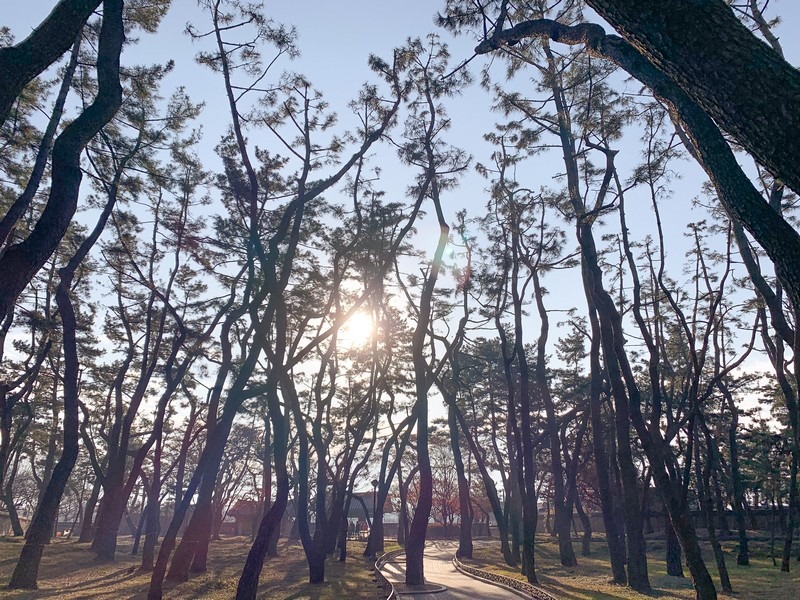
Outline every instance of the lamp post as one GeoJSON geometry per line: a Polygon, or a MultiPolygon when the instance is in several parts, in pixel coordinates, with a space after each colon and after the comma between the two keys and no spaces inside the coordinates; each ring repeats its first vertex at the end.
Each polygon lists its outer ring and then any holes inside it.
{"type": "Polygon", "coordinates": [[[373,487],[372,518],[370,529],[370,532],[367,544],[367,550],[372,560],[374,560],[376,555],[376,550],[378,546],[378,541],[375,536],[376,536],[378,532],[375,528],[375,518],[377,503],[376,498],[377,488],[379,484],[378,479],[373,479],[371,483],[373,487]]]}
{"type": "Polygon", "coordinates": [[[377,488],[380,482],[376,479],[372,479],[371,483],[373,487],[372,519],[374,525],[374,521],[376,512],[376,507],[377,503],[376,498],[377,488]]]}

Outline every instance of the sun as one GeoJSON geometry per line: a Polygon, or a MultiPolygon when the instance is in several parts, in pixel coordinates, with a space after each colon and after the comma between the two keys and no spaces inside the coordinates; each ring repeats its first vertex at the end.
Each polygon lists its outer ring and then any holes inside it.
{"type": "Polygon", "coordinates": [[[372,338],[375,327],[373,319],[371,315],[365,312],[356,311],[340,329],[338,333],[338,341],[349,348],[361,347],[369,343],[372,338]]]}

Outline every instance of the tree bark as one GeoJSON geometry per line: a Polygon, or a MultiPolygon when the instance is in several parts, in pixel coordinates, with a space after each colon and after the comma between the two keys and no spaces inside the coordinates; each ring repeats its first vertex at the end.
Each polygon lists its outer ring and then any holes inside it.
{"type": "MultiPolygon", "coordinates": [[[[25,240],[8,248],[0,261],[0,280],[5,283],[0,290],[0,318],[4,318],[13,308],[16,299],[56,248],[66,231],[76,210],[82,174],[80,167],[81,154],[86,145],[113,117],[121,105],[122,93],[119,77],[120,55],[124,38],[122,18],[123,0],[103,0],[104,15],[100,33],[97,63],[98,92],[93,103],[65,128],[55,141],[52,154],[52,175],[50,191],[47,204],[32,232],[25,240]]],[[[29,37],[23,44],[30,42],[32,37],[37,44],[51,36],[55,39],[62,37],[54,30],[66,29],[71,22],[77,26],[65,36],[66,47],[56,50],[59,57],[73,42],[86,17],[68,18],[66,26],[56,20],[37,30],[36,36],[29,37]]],[[[15,66],[20,57],[6,57],[6,69],[0,64],[0,77],[16,77],[21,66],[15,66]]],[[[76,2],[61,2],[68,8],[74,4],[83,4],[93,10],[97,2],[80,3],[76,2]]],[[[37,60],[43,69],[50,64],[50,54],[37,60]]],[[[2,94],[0,96],[0,118],[4,116],[2,94]]],[[[0,85],[0,89],[5,90],[7,85],[0,85]]],[[[51,44],[45,42],[44,49],[51,44]]],[[[13,87],[13,81],[6,84],[13,87]]]]}
{"type": "Polygon", "coordinates": [[[97,477],[92,485],[92,489],[85,506],[78,542],[88,542],[92,541],[94,530],[93,524],[94,514],[102,485],[97,477]]]}
{"type": "Polygon", "coordinates": [[[458,557],[472,558],[473,549],[472,536],[473,513],[471,505],[469,485],[465,472],[460,443],[460,439],[454,405],[450,404],[448,408],[448,423],[450,438],[450,443],[453,454],[458,484],[459,508],[460,521],[459,528],[459,540],[458,557]]]}
{"type": "Polygon", "coordinates": [[[279,532],[282,519],[288,502],[289,490],[289,480],[287,467],[288,449],[288,423],[280,406],[280,401],[276,389],[267,395],[270,418],[272,425],[272,452],[274,463],[276,498],[262,519],[242,571],[237,588],[236,600],[251,600],[256,598],[258,583],[264,560],[272,541],[279,532]]]}
{"type": "Polygon", "coordinates": [[[555,416],[555,405],[548,384],[548,377],[546,365],[546,348],[549,332],[549,319],[544,304],[543,293],[538,274],[532,270],[535,299],[541,324],[539,337],[537,341],[537,359],[534,369],[537,392],[545,407],[547,425],[549,429],[550,457],[554,512],[554,530],[558,540],[561,566],[573,567],[577,565],[577,561],[570,537],[570,522],[571,504],[568,503],[564,480],[564,469],[562,463],[561,442],[555,416]]]}
{"type": "Polygon", "coordinates": [[[600,332],[596,314],[590,310],[591,339],[590,354],[590,409],[594,460],[603,519],[613,578],[614,583],[623,585],[627,583],[627,577],[625,569],[625,549],[624,538],[614,508],[614,503],[606,444],[604,440],[605,426],[602,413],[602,369],[600,359],[600,332]]]}
{"type": "Polygon", "coordinates": [[[708,115],[776,176],[795,191],[800,193],[800,174],[796,140],[800,138],[800,73],[776,52],[747,29],[723,0],[651,0],[644,5],[636,0],[586,0],[589,4],[644,57],[682,89],[708,115]]]}
{"type": "Polygon", "coordinates": [[[59,506],[67,481],[78,456],[79,422],[78,424],[79,365],[77,351],[77,326],[75,314],[69,295],[74,270],[61,269],[61,280],[56,295],[62,326],[64,361],[63,388],[64,388],[63,427],[64,432],[62,454],[55,467],[42,499],[37,508],[28,530],[26,540],[19,559],[9,582],[9,589],[36,589],[39,569],[44,547],[51,537],[59,506]]]}
{"type": "Polygon", "coordinates": [[[684,576],[681,557],[681,548],[680,543],[667,513],[666,505],[664,508],[664,526],[666,542],[666,554],[665,559],[668,575],[683,578],[684,576]]]}
{"type": "Polygon", "coordinates": [[[61,0],[50,13],[28,37],[14,46],[0,49],[0,126],[4,123],[17,97],[26,85],[65,53],[73,43],[86,22],[93,12],[100,4],[102,0],[61,0]]]}
{"type": "MultiPolygon", "coordinates": [[[[664,101],[685,130],[685,143],[711,180],[725,209],[745,226],[770,257],[794,307],[800,306],[800,272],[795,268],[800,261],[800,234],[766,202],[740,167],[733,153],[708,112],[670,78],[651,63],[632,45],[616,36],[606,34],[602,27],[588,23],[568,27],[547,18],[520,23],[485,40],[475,48],[477,53],[485,53],[527,37],[542,37],[568,44],[584,44],[590,53],[614,62],[653,91],[656,96],[664,101]]],[[[771,115],[779,115],[779,110],[760,100],[771,115]]],[[[775,143],[770,130],[766,130],[770,147],[775,143]]],[[[717,0],[710,0],[697,5],[722,4],[717,0]]],[[[658,6],[670,4],[669,0],[658,0],[658,6]]],[[[776,85],[782,91],[786,89],[782,81],[776,85]]],[[[800,119],[797,111],[791,114],[795,120],[800,119]]],[[[765,51],[778,55],[762,44],[765,51]]],[[[618,0],[632,5],[633,0],[618,0]]],[[[800,78],[795,70],[793,79],[800,78]]],[[[773,95],[767,91],[766,96],[772,99],[773,95]]],[[[800,95],[795,94],[795,103],[800,95]]]]}

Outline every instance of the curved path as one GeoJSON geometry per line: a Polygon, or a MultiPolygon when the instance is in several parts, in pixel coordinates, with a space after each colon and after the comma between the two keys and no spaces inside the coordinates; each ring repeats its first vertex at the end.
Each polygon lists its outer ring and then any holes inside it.
{"type": "MultiPolygon", "coordinates": [[[[462,574],[453,566],[452,559],[458,546],[452,542],[437,541],[426,544],[424,563],[426,584],[444,586],[446,590],[430,593],[399,593],[398,598],[405,600],[515,600],[529,597],[521,593],[512,591],[462,574]]],[[[393,583],[403,583],[405,578],[405,556],[401,555],[384,564],[380,571],[393,583]]]]}

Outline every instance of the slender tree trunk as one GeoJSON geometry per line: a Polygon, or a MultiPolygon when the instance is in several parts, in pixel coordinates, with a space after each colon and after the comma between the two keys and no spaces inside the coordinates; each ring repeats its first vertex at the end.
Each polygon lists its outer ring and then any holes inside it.
{"type": "Polygon", "coordinates": [[[273,435],[272,444],[276,492],[276,499],[262,519],[247,558],[238,584],[236,600],[252,600],[256,597],[260,575],[266,555],[273,541],[279,533],[282,519],[288,502],[289,490],[289,480],[287,464],[288,452],[288,426],[287,417],[281,409],[276,386],[267,395],[269,412],[273,435]]]}
{"type": "Polygon", "coordinates": [[[604,436],[605,429],[602,412],[602,375],[600,359],[600,332],[596,314],[590,310],[591,338],[590,358],[591,370],[590,408],[594,457],[602,513],[614,583],[623,585],[627,583],[627,577],[625,569],[625,547],[624,540],[614,507],[614,499],[604,436]]]}
{"type": "Polygon", "coordinates": [[[81,542],[90,542],[93,538],[94,530],[93,521],[95,509],[102,486],[99,479],[95,479],[90,495],[86,503],[78,541],[81,542]]]}
{"type": "Polygon", "coordinates": [[[798,462],[800,459],[800,451],[795,440],[791,454],[791,464],[790,471],[788,516],[782,556],[781,571],[788,573],[790,571],[791,551],[794,531],[798,509],[798,462]]]}
{"type": "Polygon", "coordinates": [[[453,454],[458,483],[459,509],[460,518],[459,531],[459,541],[458,556],[465,558],[472,558],[473,549],[472,536],[473,510],[471,506],[469,484],[465,472],[462,456],[455,408],[451,403],[448,407],[448,423],[450,438],[450,443],[453,454]]]}
{"type": "Polygon", "coordinates": [[[417,503],[406,543],[406,564],[405,583],[409,585],[420,585],[425,583],[423,558],[428,524],[432,507],[433,481],[428,445],[429,426],[428,393],[430,385],[427,360],[425,355],[426,339],[432,311],[432,299],[442,262],[443,255],[448,241],[449,229],[441,211],[438,184],[435,177],[435,163],[430,139],[426,139],[425,145],[431,177],[430,189],[424,192],[430,194],[435,206],[438,219],[440,232],[430,271],[424,283],[420,301],[416,327],[412,339],[412,354],[415,382],[415,412],[417,416],[417,461],[419,468],[419,485],[417,503]]]}
{"type": "Polygon", "coordinates": [[[37,589],[38,573],[44,546],[50,539],[57,516],[60,502],[68,479],[78,455],[79,422],[78,418],[79,380],[79,366],[76,333],[77,327],[75,313],[69,295],[70,288],[76,265],[70,270],[62,269],[60,273],[61,279],[56,294],[56,298],[62,323],[64,358],[63,388],[64,394],[64,433],[62,454],[55,467],[42,499],[38,505],[28,530],[26,540],[9,583],[11,589],[37,589]]]}
{"type": "Polygon", "coordinates": [[[591,556],[591,549],[592,531],[591,520],[584,510],[579,497],[576,496],[575,507],[582,526],[582,548],[581,552],[582,556],[591,556]]]}
{"type": "MultiPolygon", "coordinates": [[[[713,518],[714,502],[710,485],[710,474],[714,466],[713,455],[713,441],[709,432],[704,430],[707,454],[704,464],[701,459],[699,439],[695,445],[695,464],[699,498],[702,510],[706,517],[709,542],[712,547],[720,578],[723,591],[729,593],[733,592],[723,552],[717,537],[715,519],[713,518]]],[[[698,418],[702,420],[702,415],[698,418]]]]}
{"type": "Polygon", "coordinates": [[[134,528],[133,538],[133,543],[131,551],[131,556],[136,556],[138,553],[141,540],[141,535],[145,527],[147,516],[147,503],[148,497],[146,492],[143,500],[138,523],[134,528]]]}
{"type": "Polygon", "coordinates": [[[159,435],[156,441],[156,446],[152,462],[153,466],[152,480],[145,509],[146,517],[146,528],[145,539],[142,555],[141,571],[152,571],[155,561],[155,549],[160,532],[160,524],[161,512],[160,508],[162,441],[163,436],[159,435]]]}
{"type": "Polygon", "coordinates": [[[467,441],[468,445],[484,484],[484,488],[497,524],[502,554],[507,565],[514,567],[518,565],[518,560],[514,560],[509,542],[509,533],[508,522],[499,499],[494,481],[491,476],[485,462],[484,457],[468,427],[461,411],[451,398],[448,405],[452,407],[455,416],[467,441]]]}
{"type": "Polygon", "coordinates": [[[19,515],[13,500],[13,494],[5,494],[3,498],[12,528],[13,535],[16,537],[22,537],[25,533],[20,522],[19,515]]]}

